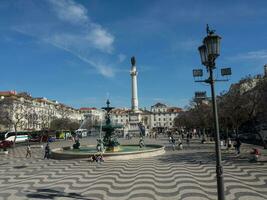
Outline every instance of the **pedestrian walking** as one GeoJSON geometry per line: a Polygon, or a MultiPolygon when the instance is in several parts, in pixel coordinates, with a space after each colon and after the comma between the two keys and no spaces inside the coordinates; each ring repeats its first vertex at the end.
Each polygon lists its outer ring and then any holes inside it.
{"type": "Polygon", "coordinates": [[[173,136],[172,139],[172,146],[173,152],[175,150],[176,142],[173,136]]]}
{"type": "Polygon", "coordinates": [[[183,148],[182,140],[179,138],[178,139],[179,150],[182,150],[183,148]]]}
{"type": "Polygon", "coordinates": [[[242,143],[241,142],[240,138],[238,137],[237,136],[235,144],[236,154],[239,155],[240,153],[240,148],[242,143]]]}
{"type": "Polygon", "coordinates": [[[44,160],[45,158],[49,159],[50,157],[50,149],[49,144],[48,142],[45,148],[44,160]]]}
{"type": "Polygon", "coordinates": [[[28,156],[31,157],[31,148],[29,144],[28,143],[26,150],[26,159],[28,156]]]}
{"type": "Polygon", "coordinates": [[[170,136],[169,139],[169,143],[172,143],[172,136],[170,136]]]}
{"type": "Polygon", "coordinates": [[[186,142],[187,142],[187,146],[190,146],[190,134],[188,132],[186,142]]]}

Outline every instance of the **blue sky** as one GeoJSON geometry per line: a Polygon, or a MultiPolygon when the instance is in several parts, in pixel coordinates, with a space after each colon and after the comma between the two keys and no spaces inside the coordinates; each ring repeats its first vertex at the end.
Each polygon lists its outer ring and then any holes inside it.
{"type": "MultiPolygon", "coordinates": [[[[230,84],[249,74],[253,75],[263,73],[263,65],[267,63],[267,1],[250,1],[242,0],[230,1],[170,0],[166,1],[146,0],[113,0],[90,0],[86,1],[62,0],[0,0],[0,47],[1,73],[0,90],[7,90],[28,91],[34,97],[44,96],[50,99],[54,99],[77,108],[85,106],[92,107],[99,107],[103,106],[108,96],[113,106],[120,107],[130,107],[131,98],[130,65],[130,57],[135,55],[137,59],[139,107],[148,107],[159,101],[172,106],[185,106],[194,95],[194,91],[205,90],[209,93],[210,88],[204,84],[195,83],[191,72],[195,68],[202,68],[197,48],[205,35],[205,27],[207,23],[222,37],[221,46],[221,55],[217,60],[217,67],[232,67],[232,74],[230,82],[217,83],[216,88],[218,93],[229,88],[230,84]]],[[[214,73],[219,76],[219,71],[214,73]]]]}

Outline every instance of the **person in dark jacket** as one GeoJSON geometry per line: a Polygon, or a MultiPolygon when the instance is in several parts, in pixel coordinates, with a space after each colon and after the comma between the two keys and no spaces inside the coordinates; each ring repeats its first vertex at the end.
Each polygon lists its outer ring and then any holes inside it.
{"type": "Polygon", "coordinates": [[[241,154],[240,153],[240,148],[242,143],[241,142],[240,138],[238,136],[236,139],[235,146],[237,155],[241,154]]]}
{"type": "Polygon", "coordinates": [[[50,157],[50,149],[49,144],[48,142],[45,148],[45,152],[44,159],[46,158],[49,159],[50,157]]]}

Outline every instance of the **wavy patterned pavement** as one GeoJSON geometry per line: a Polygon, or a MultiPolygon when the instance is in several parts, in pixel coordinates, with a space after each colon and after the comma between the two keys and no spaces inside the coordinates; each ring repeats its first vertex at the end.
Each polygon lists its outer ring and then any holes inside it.
{"type": "MultiPolygon", "coordinates": [[[[25,147],[17,147],[10,152],[9,156],[0,156],[0,199],[20,200],[27,199],[79,199],[86,200],[105,199],[109,200],[136,199],[164,199],[169,200],[173,199],[194,200],[213,200],[217,198],[216,188],[215,161],[213,151],[215,145],[209,144],[199,144],[199,140],[194,140],[190,147],[182,151],[171,151],[164,137],[157,140],[147,139],[147,143],[157,143],[166,145],[166,154],[160,156],[147,159],[139,159],[119,161],[107,161],[101,164],[91,163],[86,160],[42,160],[43,151],[39,148],[33,148],[33,157],[28,159],[24,158],[25,154],[25,147]]],[[[237,158],[232,151],[223,153],[223,159],[225,183],[225,192],[227,200],[267,200],[267,163],[253,163],[249,162],[248,145],[243,145],[243,153],[237,158]]],[[[53,147],[66,146],[72,143],[65,141],[52,144],[53,147]]],[[[93,143],[95,139],[84,139],[82,143],[93,143]]],[[[136,143],[139,141],[133,139],[131,142],[123,140],[122,143],[136,143]]]]}

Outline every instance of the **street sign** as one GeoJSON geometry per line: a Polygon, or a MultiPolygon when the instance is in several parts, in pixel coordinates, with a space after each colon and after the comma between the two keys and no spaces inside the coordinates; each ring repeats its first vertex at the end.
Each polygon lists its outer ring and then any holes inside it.
{"type": "Polygon", "coordinates": [[[194,69],[193,72],[193,77],[202,77],[203,75],[203,70],[201,69],[194,69]]]}
{"type": "Polygon", "coordinates": [[[233,74],[231,72],[231,68],[222,68],[221,71],[221,75],[223,76],[227,76],[233,74]]]}

